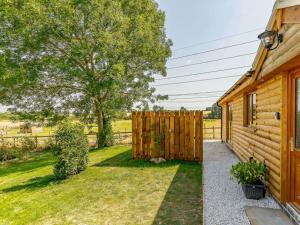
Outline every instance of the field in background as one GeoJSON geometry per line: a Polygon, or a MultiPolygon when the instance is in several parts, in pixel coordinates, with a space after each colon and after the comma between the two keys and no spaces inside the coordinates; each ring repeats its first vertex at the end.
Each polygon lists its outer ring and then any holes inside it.
{"type": "MultiPolygon", "coordinates": [[[[20,122],[15,122],[4,120],[0,121],[0,136],[12,136],[25,135],[21,133],[20,132],[20,126],[23,124],[20,122]]],[[[113,122],[112,127],[113,125],[113,131],[116,132],[131,132],[131,120],[118,120],[113,122]]],[[[32,135],[37,136],[42,136],[51,135],[55,132],[56,128],[57,127],[38,127],[40,128],[33,129],[33,131],[32,135]]],[[[97,128],[95,124],[93,124],[91,130],[95,132],[97,132],[97,128]]],[[[90,132],[88,128],[85,129],[86,133],[90,132]]]]}
{"type": "MultiPolygon", "coordinates": [[[[37,147],[44,147],[48,140],[54,133],[57,127],[38,127],[33,129],[32,133],[26,134],[20,132],[20,125],[23,124],[19,122],[15,123],[8,121],[0,121],[0,146],[4,145],[8,145],[12,147],[18,147],[22,141],[22,137],[27,136],[32,137],[37,147]]],[[[116,144],[130,144],[132,137],[132,120],[118,120],[113,122],[113,130],[116,144]]],[[[221,120],[216,119],[212,120],[207,119],[203,121],[203,133],[204,139],[221,139],[221,120]]],[[[85,128],[85,133],[90,135],[88,137],[91,146],[95,146],[96,141],[96,137],[97,127],[93,125],[85,128]]]]}

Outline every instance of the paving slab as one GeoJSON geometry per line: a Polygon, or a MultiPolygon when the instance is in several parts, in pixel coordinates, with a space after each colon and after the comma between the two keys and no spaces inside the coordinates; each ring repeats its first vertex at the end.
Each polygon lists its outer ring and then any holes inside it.
{"type": "Polygon", "coordinates": [[[274,209],[257,207],[252,207],[246,206],[245,209],[246,214],[248,217],[251,225],[294,225],[288,217],[282,210],[278,209],[274,209]]]}

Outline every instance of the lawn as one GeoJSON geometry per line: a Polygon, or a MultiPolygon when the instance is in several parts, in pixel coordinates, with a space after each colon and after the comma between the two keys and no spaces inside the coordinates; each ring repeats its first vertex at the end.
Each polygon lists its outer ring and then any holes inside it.
{"type": "Polygon", "coordinates": [[[50,153],[41,153],[33,155],[29,161],[8,163],[0,165],[0,224],[114,224],[173,224],[202,224],[202,206],[201,167],[198,163],[174,161],[159,165],[155,165],[145,161],[131,161],[131,152],[129,146],[117,146],[90,152],[90,161],[88,169],[80,174],[63,181],[54,181],[52,173],[54,158],[50,153]]]}

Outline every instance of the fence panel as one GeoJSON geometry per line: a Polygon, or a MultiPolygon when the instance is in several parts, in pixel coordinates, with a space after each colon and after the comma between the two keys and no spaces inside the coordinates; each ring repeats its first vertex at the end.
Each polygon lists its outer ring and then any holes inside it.
{"type": "Polygon", "coordinates": [[[179,111],[175,112],[148,112],[144,113],[140,112],[132,112],[132,131],[133,157],[136,159],[149,159],[149,158],[162,156],[166,159],[186,160],[195,161],[202,161],[203,157],[203,113],[200,111],[179,111]]]}

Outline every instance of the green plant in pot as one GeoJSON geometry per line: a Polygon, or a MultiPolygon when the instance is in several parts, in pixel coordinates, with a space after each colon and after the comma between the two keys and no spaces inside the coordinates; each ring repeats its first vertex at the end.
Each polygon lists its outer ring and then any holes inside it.
{"type": "Polygon", "coordinates": [[[243,191],[244,191],[246,198],[251,199],[257,199],[257,200],[265,197],[266,190],[266,186],[265,184],[267,180],[268,170],[267,166],[264,164],[255,160],[252,160],[248,162],[241,162],[237,164],[232,166],[231,170],[231,174],[237,179],[238,183],[241,183],[243,191]]]}

